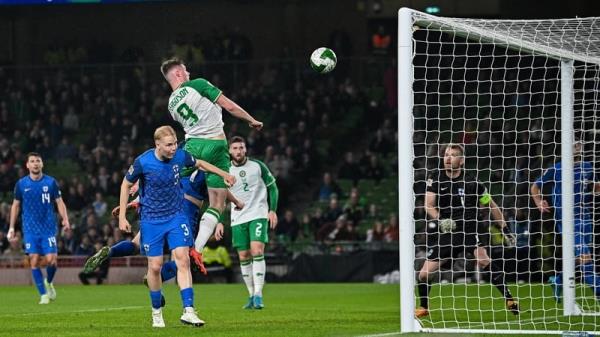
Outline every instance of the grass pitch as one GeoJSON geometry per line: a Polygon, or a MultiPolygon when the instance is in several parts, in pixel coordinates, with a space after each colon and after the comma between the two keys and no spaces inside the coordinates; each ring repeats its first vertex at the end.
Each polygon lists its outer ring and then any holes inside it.
{"type": "MultiPolygon", "coordinates": [[[[47,306],[37,305],[39,299],[34,286],[0,287],[0,335],[13,336],[193,336],[361,336],[384,337],[399,336],[399,285],[355,284],[267,284],[265,291],[265,310],[241,310],[248,296],[243,284],[207,284],[195,285],[196,306],[200,317],[207,322],[201,329],[180,324],[181,304],[178,288],[171,283],[163,287],[167,303],[163,313],[167,327],[163,329],[151,329],[150,306],[147,288],[141,285],[63,286],[57,285],[58,299],[47,306]]],[[[540,284],[524,285],[511,285],[511,291],[520,301],[522,312],[520,316],[514,316],[505,310],[503,301],[491,285],[469,285],[447,284],[432,286],[431,315],[421,322],[424,328],[440,328],[562,330],[591,331],[600,329],[600,317],[563,317],[561,307],[551,298],[550,289],[540,284]]],[[[430,336],[435,334],[409,334],[401,336],[430,336]]],[[[480,333],[467,336],[494,336],[480,333]]]]}
{"type": "Polygon", "coordinates": [[[265,310],[242,310],[248,296],[244,284],[221,284],[195,285],[195,304],[200,317],[207,323],[204,327],[198,328],[183,325],[178,321],[182,311],[178,288],[172,284],[164,285],[164,292],[167,302],[163,312],[166,328],[156,329],[151,328],[150,301],[148,291],[143,285],[68,286],[56,285],[57,300],[48,305],[38,305],[38,294],[33,286],[0,287],[0,335],[17,336],[199,336],[355,336],[399,331],[399,285],[351,284],[267,284],[264,293],[265,310]]]}

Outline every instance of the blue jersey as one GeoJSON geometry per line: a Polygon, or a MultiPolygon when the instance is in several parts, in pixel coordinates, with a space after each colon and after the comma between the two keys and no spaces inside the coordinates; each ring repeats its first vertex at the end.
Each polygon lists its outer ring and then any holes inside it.
{"type": "Polygon", "coordinates": [[[39,180],[34,180],[28,175],[18,180],[15,186],[14,193],[14,199],[21,201],[23,233],[44,236],[56,236],[57,228],[56,216],[54,208],[54,202],[62,196],[57,183],[53,177],[44,174],[39,180]]]}
{"type": "Polygon", "coordinates": [[[208,199],[208,193],[206,184],[205,175],[204,171],[196,170],[192,175],[180,178],[183,186],[184,193],[199,200],[204,200],[208,199]]]}
{"type": "Polygon", "coordinates": [[[155,149],[150,149],[138,157],[128,171],[125,178],[130,182],[133,183],[139,180],[140,214],[141,220],[162,220],[171,218],[181,211],[183,199],[183,188],[180,178],[180,172],[183,168],[195,165],[195,160],[188,152],[178,149],[172,159],[164,161],[159,160],[155,154],[155,149]]]}
{"type": "MultiPolygon", "coordinates": [[[[593,168],[591,162],[582,161],[574,163],[574,210],[575,224],[582,220],[591,220],[592,216],[592,212],[590,207],[591,203],[592,191],[594,179],[593,168]]],[[[552,191],[552,202],[554,209],[554,219],[560,223],[562,215],[562,174],[561,163],[559,162],[544,171],[541,177],[537,179],[535,183],[538,187],[542,188],[544,184],[553,184],[552,191]]]]}

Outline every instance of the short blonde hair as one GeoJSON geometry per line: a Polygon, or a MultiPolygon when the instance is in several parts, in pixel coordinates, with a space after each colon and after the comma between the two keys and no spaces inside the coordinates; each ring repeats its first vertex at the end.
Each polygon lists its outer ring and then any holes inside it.
{"type": "Polygon", "coordinates": [[[176,133],[174,129],[170,126],[166,125],[157,128],[154,133],[154,140],[156,141],[162,139],[163,137],[170,136],[176,137],[176,133]]]}

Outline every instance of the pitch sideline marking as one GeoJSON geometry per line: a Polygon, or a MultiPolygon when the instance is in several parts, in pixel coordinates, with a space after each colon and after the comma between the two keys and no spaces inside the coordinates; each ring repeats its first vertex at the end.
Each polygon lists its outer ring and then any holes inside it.
{"type": "Polygon", "coordinates": [[[24,313],[8,314],[0,315],[0,317],[23,316],[45,315],[46,314],[60,314],[83,313],[104,312],[108,311],[127,310],[144,308],[144,306],[126,306],[124,307],[117,307],[97,309],[73,310],[75,311],[46,311],[42,312],[24,313]]]}
{"type": "Polygon", "coordinates": [[[381,337],[392,336],[396,336],[401,334],[401,332],[397,331],[399,332],[382,333],[378,334],[362,335],[356,337],[381,337]]]}

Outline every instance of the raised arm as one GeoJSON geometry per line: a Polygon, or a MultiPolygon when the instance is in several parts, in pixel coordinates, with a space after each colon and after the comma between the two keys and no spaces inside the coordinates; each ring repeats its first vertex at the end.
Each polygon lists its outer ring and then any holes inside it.
{"type": "Polygon", "coordinates": [[[216,103],[226,110],[231,114],[237,118],[241,119],[248,122],[249,126],[258,130],[262,129],[263,123],[253,118],[250,114],[237,104],[228,98],[223,94],[222,94],[217,98],[216,103]]]}
{"type": "Polygon", "coordinates": [[[219,168],[203,160],[197,159],[196,160],[196,165],[195,163],[196,168],[200,169],[204,171],[213,173],[218,175],[222,177],[225,181],[225,182],[229,187],[236,183],[235,177],[226,172],[219,168]]]}

